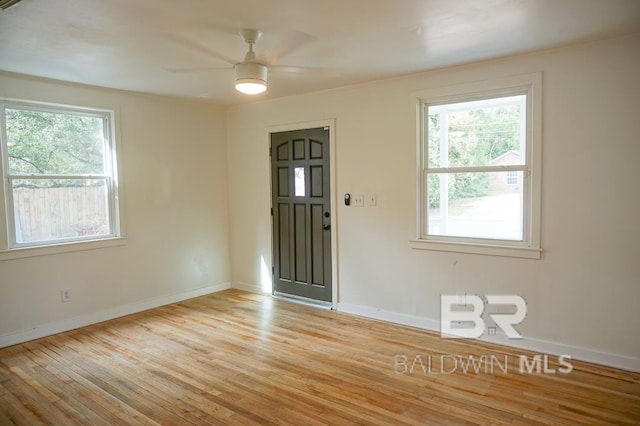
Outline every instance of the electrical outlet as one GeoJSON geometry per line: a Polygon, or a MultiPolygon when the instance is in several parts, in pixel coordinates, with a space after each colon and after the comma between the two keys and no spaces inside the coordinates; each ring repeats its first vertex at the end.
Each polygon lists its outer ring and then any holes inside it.
{"type": "Polygon", "coordinates": [[[364,196],[362,195],[354,195],[353,197],[353,201],[352,205],[355,207],[363,207],[364,205],[364,196]]]}
{"type": "Polygon", "coordinates": [[[61,300],[63,303],[70,302],[71,300],[71,289],[69,288],[65,289],[62,289],[60,292],[61,296],[61,300]]]}

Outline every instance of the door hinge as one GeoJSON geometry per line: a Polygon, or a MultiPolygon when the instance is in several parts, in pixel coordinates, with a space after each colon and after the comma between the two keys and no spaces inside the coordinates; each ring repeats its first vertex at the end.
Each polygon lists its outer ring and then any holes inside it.
{"type": "Polygon", "coordinates": [[[272,149],[273,148],[269,147],[269,155],[271,158],[272,154],[272,149]]]}
{"type": "Polygon", "coordinates": [[[271,208],[270,211],[271,216],[273,216],[274,212],[273,213],[273,208],[271,208]]]}
{"type": "Polygon", "coordinates": [[[272,266],[272,275],[275,275],[275,266],[272,266]]]}

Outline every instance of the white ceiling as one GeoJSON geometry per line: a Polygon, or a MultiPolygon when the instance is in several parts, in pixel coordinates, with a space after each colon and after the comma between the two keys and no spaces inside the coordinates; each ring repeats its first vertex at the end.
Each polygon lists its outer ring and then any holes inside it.
{"type": "Polygon", "coordinates": [[[468,62],[588,40],[640,31],[640,0],[179,0],[23,0],[15,6],[0,12],[0,70],[115,88],[160,94],[205,98],[219,103],[230,104],[310,92],[468,62]],[[255,50],[280,65],[320,68],[287,73],[270,68],[268,92],[255,98],[236,93],[232,86],[234,75],[230,65],[206,51],[211,51],[238,61],[243,58],[247,47],[238,35],[240,28],[256,28],[265,32],[255,50]],[[186,72],[175,69],[222,67],[229,68],[186,72]]]}

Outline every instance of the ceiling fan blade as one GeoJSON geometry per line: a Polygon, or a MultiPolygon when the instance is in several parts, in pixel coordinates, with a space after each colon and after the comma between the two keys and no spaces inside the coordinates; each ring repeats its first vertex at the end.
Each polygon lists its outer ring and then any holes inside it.
{"type": "Polygon", "coordinates": [[[284,36],[283,42],[280,42],[278,46],[273,48],[269,48],[260,55],[258,59],[262,62],[268,64],[268,65],[275,64],[285,57],[290,55],[313,41],[314,37],[305,33],[296,31],[288,33],[284,36]]]}
{"type": "Polygon", "coordinates": [[[334,73],[338,73],[341,71],[336,68],[314,67],[297,66],[275,65],[269,66],[269,70],[275,72],[291,73],[296,74],[307,74],[325,73],[329,74],[334,73]]]}
{"type": "Polygon", "coordinates": [[[198,72],[219,71],[225,71],[232,70],[232,67],[198,67],[184,68],[164,67],[163,70],[174,73],[191,73],[198,72]]]}
{"type": "Polygon", "coordinates": [[[240,61],[234,60],[234,59],[215,51],[190,40],[176,35],[170,34],[172,35],[167,35],[168,39],[175,43],[208,56],[213,57],[233,65],[240,61]]]}

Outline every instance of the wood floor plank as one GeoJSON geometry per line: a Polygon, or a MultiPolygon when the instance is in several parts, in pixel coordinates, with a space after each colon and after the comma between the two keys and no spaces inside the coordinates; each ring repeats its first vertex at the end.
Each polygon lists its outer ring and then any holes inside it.
{"type": "MultiPolygon", "coordinates": [[[[518,370],[518,356],[533,357],[535,353],[468,340],[441,339],[436,333],[309,307],[237,290],[229,290],[0,350],[0,425],[65,424],[123,424],[144,425],[172,424],[313,425],[333,424],[410,425],[433,424],[610,424],[631,425],[640,423],[640,374],[576,361],[570,374],[530,374],[518,370]],[[506,361],[498,366],[486,362],[494,359],[506,361]],[[457,368],[448,374],[445,367],[453,365],[457,368]]],[[[552,358],[549,367],[558,368],[557,361],[552,358]]]]}
{"type": "MultiPolygon", "coordinates": [[[[80,374],[65,365],[66,360],[56,353],[45,346],[45,341],[28,342],[26,345],[31,345],[39,347],[39,350],[50,360],[44,363],[51,369],[55,369],[59,371],[57,375],[60,380],[60,384],[70,384],[77,388],[82,392],[96,404],[111,412],[115,418],[111,418],[112,424],[143,425],[158,425],[150,419],[146,418],[126,404],[111,395],[80,374]]],[[[68,388],[64,385],[62,388],[66,391],[68,388]]]]}

